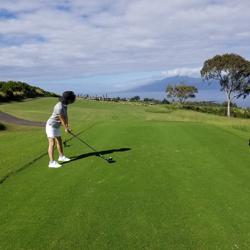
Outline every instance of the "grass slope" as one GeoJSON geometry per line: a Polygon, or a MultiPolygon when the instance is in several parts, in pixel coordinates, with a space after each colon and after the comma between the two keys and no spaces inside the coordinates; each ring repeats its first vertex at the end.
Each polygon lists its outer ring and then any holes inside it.
{"type": "MultiPolygon", "coordinates": [[[[117,162],[109,165],[101,159],[90,154],[90,150],[75,139],[69,142],[70,147],[66,148],[67,155],[76,159],[59,169],[47,169],[48,158],[44,156],[25,169],[12,176],[0,185],[0,249],[247,249],[250,244],[250,226],[249,222],[250,196],[250,156],[247,144],[249,120],[229,119],[191,112],[169,110],[165,107],[153,107],[79,101],[68,108],[73,127],[77,131],[83,131],[81,137],[101,151],[109,151],[117,162]]],[[[4,144],[1,149],[1,176],[11,169],[17,169],[30,159],[46,151],[46,139],[41,128],[12,127],[0,133],[0,137],[4,144]],[[8,161],[2,164],[7,156],[8,161]]],[[[7,104],[1,106],[1,110],[30,119],[46,119],[55,99],[48,98],[20,104],[7,104]]]]}

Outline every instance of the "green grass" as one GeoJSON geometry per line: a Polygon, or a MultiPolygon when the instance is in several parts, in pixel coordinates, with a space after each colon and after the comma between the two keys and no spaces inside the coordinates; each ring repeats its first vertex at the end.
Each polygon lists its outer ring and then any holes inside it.
{"type": "MultiPolygon", "coordinates": [[[[74,132],[83,131],[81,137],[101,151],[109,150],[116,163],[110,164],[95,156],[87,156],[91,151],[75,139],[69,141],[70,147],[65,149],[67,157],[80,156],[79,159],[66,164],[60,169],[49,169],[47,154],[32,163],[30,161],[46,153],[47,143],[43,129],[7,125],[7,130],[0,132],[1,147],[0,176],[10,175],[0,186],[0,249],[150,249],[248,249],[250,244],[250,181],[250,150],[247,144],[249,133],[250,120],[230,119],[188,111],[172,109],[168,106],[148,106],[128,104],[89,102],[79,100],[69,108],[69,114],[74,132]],[[18,173],[19,167],[28,166],[18,173]],[[131,149],[122,151],[122,148],[131,149]]],[[[57,99],[45,98],[27,102],[0,105],[1,110],[23,118],[35,120],[46,120],[51,109],[57,99]]]]}

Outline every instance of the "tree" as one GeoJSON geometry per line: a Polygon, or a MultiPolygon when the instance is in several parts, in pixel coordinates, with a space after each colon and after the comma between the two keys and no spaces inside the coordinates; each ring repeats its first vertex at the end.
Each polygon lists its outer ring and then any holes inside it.
{"type": "Polygon", "coordinates": [[[130,97],[130,101],[140,101],[140,96],[135,96],[131,98],[130,97]]]}
{"type": "Polygon", "coordinates": [[[164,104],[170,104],[170,102],[166,99],[164,98],[161,103],[164,104]]]}
{"type": "Polygon", "coordinates": [[[168,98],[172,99],[172,102],[174,102],[176,96],[175,93],[175,86],[173,86],[169,84],[166,89],[167,97],[168,98]]]}
{"type": "Polygon", "coordinates": [[[181,85],[177,85],[171,86],[173,85],[168,85],[166,89],[167,97],[172,99],[172,101],[175,101],[177,99],[180,103],[184,103],[188,98],[195,98],[195,94],[198,93],[198,89],[194,86],[190,86],[183,84],[181,85]]]}
{"type": "Polygon", "coordinates": [[[234,99],[241,97],[245,98],[250,92],[250,62],[240,56],[236,54],[226,54],[222,55],[217,55],[214,57],[205,61],[202,69],[201,70],[201,75],[204,80],[211,80],[211,79],[219,81],[221,87],[221,91],[225,92],[227,100],[227,115],[229,118],[231,114],[230,109],[230,103],[232,103],[234,99]]]}

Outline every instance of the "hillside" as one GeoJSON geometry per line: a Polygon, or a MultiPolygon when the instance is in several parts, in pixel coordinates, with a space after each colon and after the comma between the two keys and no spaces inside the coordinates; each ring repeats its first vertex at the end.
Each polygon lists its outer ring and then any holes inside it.
{"type": "Polygon", "coordinates": [[[21,100],[26,98],[45,97],[54,97],[58,96],[58,95],[54,93],[48,92],[38,87],[29,85],[29,84],[22,82],[11,81],[3,82],[5,81],[0,81],[0,102],[4,102],[14,100],[21,100]]]}

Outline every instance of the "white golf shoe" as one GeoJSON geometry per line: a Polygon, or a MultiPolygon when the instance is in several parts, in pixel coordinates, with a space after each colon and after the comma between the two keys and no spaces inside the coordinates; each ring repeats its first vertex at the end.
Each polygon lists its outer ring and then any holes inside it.
{"type": "Polygon", "coordinates": [[[70,160],[70,158],[68,158],[65,156],[59,156],[58,161],[61,162],[69,162],[70,160]]]}
{"type": "Polygon", "coordinates": [[[63,166],[58,163],[59,162],[54,161],[52,162],[50,162],[48,166],[50,168],[59,168],[63,166]]]}

